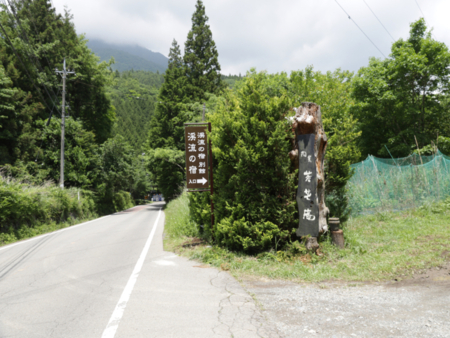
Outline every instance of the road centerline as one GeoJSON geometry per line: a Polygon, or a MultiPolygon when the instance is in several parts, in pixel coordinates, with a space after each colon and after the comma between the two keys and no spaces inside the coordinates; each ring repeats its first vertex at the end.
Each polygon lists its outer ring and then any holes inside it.
{"type": "Polygon", "coordinates": [[[117,331],[120,321],[121,320],[128,302],[146,257],[150,247],[153,238],[157,228],[161,213],[161,209],[160,207],[156,220],[154,224],[151,232],[146,242],[138,260],[128,281],[115,308],[103,333],[101,338],[113,338],[117,331]]]}

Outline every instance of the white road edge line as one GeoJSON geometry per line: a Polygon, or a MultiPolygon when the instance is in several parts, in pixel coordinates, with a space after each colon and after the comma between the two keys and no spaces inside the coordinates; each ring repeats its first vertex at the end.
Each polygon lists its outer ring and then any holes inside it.
{"type": "Polygon", "coordinates": [[[139,258],[129,279],[115,308],[103,333],[101,338],[114,338],[121,320],[130,297],[140,272],[149,249],[156,230],[161,213],[161,209],[160,207],[158,215],[151,232],[147,240],[139,258]]]}
{"type": "MultiPolygon", "coordinates": [[[[31,238],[26,240],[20,241],[16,243],[10,244],[0,247],[0,251],[22,244],[35,240],[49,236],[57,233],[76,228],[80,226],[100,220],[111,216],[115,214],[117,213],[114,213],[114,214],[108,215],[89,221],[82,223],[58,230],[45,234],[34,237],[31,238]]],[[[130,210],[135,208],[139,206],[140,205],[127,209],[128,210],[130,210]]]]}
{"type": "Polygon", "coordinates": [[[35,240],[49,236],[58,233],[63,232],[67,230],[73,229],[78,227],[84,225],[112,216],[113,215],[108,215],[90,221],[71,226],[45,234],[30,238],[30,239],[25,240],[21,241],[1,247],[0,246],[0,251],[6,249],[35,240]]]}

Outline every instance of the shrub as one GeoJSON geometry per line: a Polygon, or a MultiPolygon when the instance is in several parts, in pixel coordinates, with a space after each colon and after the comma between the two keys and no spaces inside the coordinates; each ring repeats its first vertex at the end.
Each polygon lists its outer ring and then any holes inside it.
{"type": "MultiPolygon", "coordinates": [[[[289,238],[293,228],[297,226],[296,187],[296,175],[287,154],[291,149],[290,138],[292,134],[285,116],[292,104],[286,95],[287,77],[268,75],[264,73],[249,73],[235,93],[229,92],[218,102],[214,113],[208,116],[214,126],[211,136],[213,151],[216,160],[214,177],[216,186],[214,197],[216,224],[214,229],[218,243],[232,249],[253,252],[275,247],[276,241],[282,239],[281,243],[289,238]]],[[[193,218],[199,218],[200,211],[191,208],[193,218]]],[[[192,208],[199,204],[193,203],[192,208]]]]}
{"type": "Polygon", "coordinates": [[[133,199],[132,201],[131,194],[125,191],[120,191],[116,193],[115,193],[113,197],[113,203],[115,211],[120,211],[128,209],[134,206],[133,199]]]}
{"type": "Polygon", "coordinates": [[[282,233],[282,232],[277,225],[269,221],[263,222],[256,222],[252,223],[245,220],[245,216],[241,219],[235,220],[234,220],[232,216],[220,220],[222,221],[216,226],[216,239],[219,244],[234,250],[242,250],[248,252],[257,252],[269,249],[279,236],[286,237],[286,233],[282,233]]]}
{"type": "Polygon", "coordinates": [[[10,237],[15,236],[22,239],[28,228],[32,228],[41,224],[54,222],[60,223],[77,218],[88,218],[95,215],[95,203],[91,192],[74,188],[71,188],[62,190],[53,183],[47,182],[41,185],[35,185],[18,181],[0,176],[0,233],[2,233],[2,241],[9,241],[10,237]]]}
{"type": "Polygon", "coordinates": [[[197,192],[187,194],[189,201],[190,219],[199,226],[199,235],[208,240],[212,238],[211,225],[211,213],[210,196],[210,192],[197,192]]]}
{"type": "MultiPolygon", "coordinates": [[[[281,248],[296,238],[292,231],[298,227],[298,212],[296,198],[298,175],[288,156],[294,142],[289,117],[295,114],[289,109],[304,102],[315,102],[321,106],[324,128],[328,138],[328,145],[325,157],[326,191],[333,215],[344,221],[350,212],[345,191],[346,184],[352,175],[350,164],[361,157],[356,145],[360,133],[357,129],[357,122],[348,111],[354,103],[350,98],[350,85],[351,73],[339,70],[322,74],[309,67],[304,71],[292,72],[290,78],[284,73],[272,75],[250,71],[245,78],[236,85],[235,90],[226,92],[221,96],[210,96],[207,107],[211,113],[206,114],[213,127],[210,137],[213,145],[215,190],[214,200],[217,239],[221,244],[234,250],[257,251],[273,248],[281,248]],[[276,226],[280,232],[276,233],[272,226],[276,226]]],[[[204,235],[208,236],[207,221],[209,206],[199,195],[190,199],[190,214],[192,219],[204,225],[204,235]]]]}

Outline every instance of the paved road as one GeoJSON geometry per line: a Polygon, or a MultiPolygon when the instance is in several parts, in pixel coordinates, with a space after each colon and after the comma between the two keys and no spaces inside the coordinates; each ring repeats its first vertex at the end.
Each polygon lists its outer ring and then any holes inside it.
{"type": "Polygon", "coordinates": [[[164,223],[163,203],[155,203],[149,206],[142,206],[43,236],[0,248],[0,337],[100,337],[104,338],[125,337],[278,337],[276,329],[267,323],[252,299],[229,274],[210,268],[205,268],[197,263],[163,251],[162,238],[164,223]]]}

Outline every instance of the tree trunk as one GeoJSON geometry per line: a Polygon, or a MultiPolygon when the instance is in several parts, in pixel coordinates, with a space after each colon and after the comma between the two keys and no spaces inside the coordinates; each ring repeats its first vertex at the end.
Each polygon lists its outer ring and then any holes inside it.
{"type": "MultiPolygon", "coordinates": [[[[314,148],[316,175],[314,175],[316,179],[316,187],[315,202],[318,206],[318,232],[319,236],[328,230],[327,222],[326,218],[330,210],[325,206],[325,184],[324,163],[324,159],[327,143],[327,138],[323,129],[323,127],[320,106],[314,103],[304,102],[299,108],[293,108],[296,113],[292,122],[292,129],[295,134],[295,140],[297,140],[299,135],[314,134],[314,148]]],[[[300,164],[299,153],[299,142],[294,142],[293,147],[294,148],[289,154],[290,159],[294,162],[296,168],[298,169],[300,164]]],[[[302,215],[300,215],[300,222],[307,222],[302,219],[302,215]]],[[[313,247],[317,242],[313,240],[313,247]]]]}

